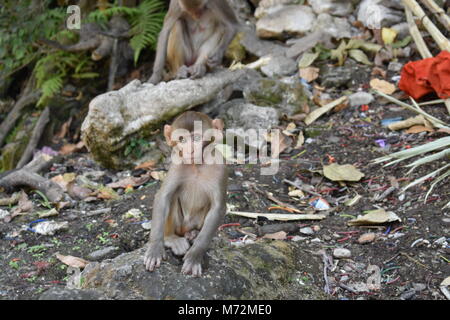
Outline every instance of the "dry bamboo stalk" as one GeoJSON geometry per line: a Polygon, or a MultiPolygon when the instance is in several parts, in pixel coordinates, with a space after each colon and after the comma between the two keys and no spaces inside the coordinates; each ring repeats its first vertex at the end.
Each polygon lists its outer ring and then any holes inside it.
{"type": "Polygon", "coordinates": [[[450,52],[450,42],[439,30],[426,15],[425,13],[418,3],[414,0],[403,0],[404,5],[408,7],[422,22],[424,26],[433,38],[441,50],[445,50],[450,52]]]}
{"type": "Polygon", "coordinates": [[[405,12],[407,20],[409,27],[410,34],[414,41],[419,52],[423,59],[432,57],[432,55],[423,39],[417,26],[415,22],[412,14],[409,8],[405,6],[405,12]]]}
{"type": "Polygon", "coordinates": [[[438,18],[441,23],[446,29],[450,31],[450,17],[446,15],[445,11],[437,4],[436,4],[434,0],[421,0],[428,9],[438,18]]]}

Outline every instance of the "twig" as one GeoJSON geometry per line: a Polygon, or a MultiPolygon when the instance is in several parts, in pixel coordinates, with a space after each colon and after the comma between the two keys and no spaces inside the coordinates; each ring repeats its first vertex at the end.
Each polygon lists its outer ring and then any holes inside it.
{"type": "Polygon", "coordinates": [[[315,196],[317,196],[321,197],[321,195],[320,194],[310,190],[304,186],[300,185],[297,183],[291,181],[287,179],[283,179],[283,183],[284,182],[293,186],[300,190],[315,196]]]}
{"type": "Polygon", "coordinates": [[[426,15],[425,13],[418,3],[414,0],[403,0],[404,5],[408,7],[422,22],[423,25],[427,30],[433,38],[438,46],[442,50],[450,51],[450,42],[440,31],[432,22],[426,15]]]}
{"type": "Polygon", "coordinates": [[[331,102],[309,113],[303,122],[307,125],[309,125],[315,121],[324,114],[332,109],[337,106],[344,102],[348,99],[346,96],[344,96],[331,102]]]}
{"type": "Polygon", "coordinates": [[[423,39],[419,30],[415,22],[412,14],[408,7],[405,6],[405,13],[407,21],[409,28],[410,34],[414,41],[419,52],[423,59],[432,57],[432,55],[423,39]]]}
{"type": "Polygon", "coordinates": [[[283,221],[304,220],[321,220],[327,217],[323,214],[287,214],[265,213],[242,212],[238,211],[228,211],[227,214],[236,215],[255,219],[259,217],[264,217],[272,221],[274,220],[279,221],[283,221]]]}
{"type": "Polygon", "coordinates": [[[445,11],[438,5],[432,0],[421,0],[428,9],[438,18],[441,23],[446,29],[450,31],[450,17],[446,15],[445,11]]]}
{"type": "Polygon", "coordinates": [[[61,200],[63,196],[63,191],[61,187],[52,181],[48,180],[37,174],[29,172],[23,169],[20,169],[9,174],[1,179],[0,180],[0,187],[7,189],[25,185],[31,187],[40,191],[44,193],[51,202],[57,202],[61,200]]]}
{"type": "Polygon", "coordinates": [[[428,269],[428,267],[415,259],[408,255],[407,253],[401,252],[400,254],[404,256],[415,263],[422,267],[426,269],[428,269]]]}
{"type": "Polygon", "coordinates": [[[435,127],[442,128],[449,128],[447,124],[441,120],[431,115],[420,109],[415,108],[412,106],[393,97],[374,89],[373,88],[373,92],[385,98],[390,101],[406,108],[417,113],[421,114],[431,122],[435,127]]]}
{"type": "Polygon", "coordinates": [[[21,158],[16,166],[17,170],[18,169],[22,168],[29,160],[32,156],[33,152],[36,147],[49,120],[49,109],[47,106],[42,113],[37,121],[33,130],[32,135],[24,152],[23,153],[21,158]]]}

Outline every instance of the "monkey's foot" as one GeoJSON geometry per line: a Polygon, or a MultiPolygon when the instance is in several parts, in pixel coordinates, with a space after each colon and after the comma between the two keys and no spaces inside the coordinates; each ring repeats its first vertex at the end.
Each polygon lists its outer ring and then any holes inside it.
{"type": "Polygon", "coordinates": [[[162,81],[162,76],[158,74],[154,73],[153,73],[151,77],[149,78],[148,83],[154,84],[155,85],[162,81]]]}
{"type": "Polygon", "coordinates": [[[176,79],[185,79],[189,77],[189,68],[185,65],[184,65],[180,67],[177,72],[176,79]]]}
{"type": "Polygon", "coordinates": [[[195,229],[191,230],[185,233],[184,236],[188,241],[192,241],[196,238],[199,233],[199,231],[195,229]]]}
{"type": "Polygon", "coordinates": [[[175,236],[171,236],[169,237],[164,239],[165,245],[165,246],[170,248],[176,256],[177,255],[183,255],[189,250],[190,246],[189,242],[186,238],[182,237],[175,236]]]}
{"type": "Polygon", "coordinates": [[[186,275],[189,274],[190,274],[195,277],[200,277],[202,274],[202,270],[201,263],[195,262],[189,259],[188,259],[184,261],[181,272],[186,275]]]}
{"type": "Polygon", "coordinates": [[[166,254],[164,248],[164,247],[161,242],[161,244],[150,244],[144,256],[144,264],[146,269],[150,271],[154,271],[154,269],[160,267],[161,261],[161,260],[166,259],[166,254]]]}
{"type": "Polygon", "coordinates": [[[189,67],[189,72],[191,76],[192,79],[197,79],[203,77],[206,73],[206,66],[207,65],[199,63],[201,64],[195,64],[189,67]]]}

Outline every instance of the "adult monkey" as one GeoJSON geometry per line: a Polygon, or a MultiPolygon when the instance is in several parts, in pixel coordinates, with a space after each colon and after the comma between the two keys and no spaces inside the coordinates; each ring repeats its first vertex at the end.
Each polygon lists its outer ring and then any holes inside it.
{"type": "Polygon", "coordinates": [[[222,139],[223,123],[219,118],[213,120],[204,114],[198,112],[188,111],[179,116],[172,124],[164,126],[164,134],[168,145],[172,147],[172,163],[161,187],[154,199],[153,205],[152,226],[149,245],[144,258],[144,263],[147,270],[151,271],[160,266],[161,262],[166,256],[164,247],[168,247],[177,255],[184,255],[182,273],[200,277],[202,272],[201,263],[204,255],[226,212],[227,170],[222,156],[213,150],[216,143],[222,139]],[[192,247],[188,241],[193,241],[192,247]]]}
{"type": "Polygon", "coordinates": [[[207,68],[211,69],[221,64],[223,56],[228,46],[237,32],[238,21],[232,9],[226,0],[171,0],[168,12],[165,17],[164,23],[158,39],[157,51],[150,83],[157,84],[163,79],[163,73],[166,62],[169,70],[169,78],[200,78],[206,73],[207,68]]]}

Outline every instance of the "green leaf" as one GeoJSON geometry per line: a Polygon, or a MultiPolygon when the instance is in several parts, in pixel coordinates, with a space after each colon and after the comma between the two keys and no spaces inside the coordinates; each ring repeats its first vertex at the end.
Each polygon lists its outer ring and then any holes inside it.
{"type": "Polygon", "coordinates": [[[301,68],[305,68],[310,66],[319,56],[320,52],[311,53],[309,52],[305,52],[302,56],[298,64],[298,67],[301,68]]]}
{"type": "Polygon", "coordinates": [[[367,56],[362,50],[356,49],[351,49],[349,52],[349,56],[358,62],[362,63],[366,65],[372,65],[372,62],[370,62],[367,56]]]}

